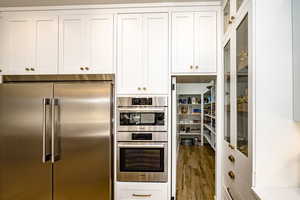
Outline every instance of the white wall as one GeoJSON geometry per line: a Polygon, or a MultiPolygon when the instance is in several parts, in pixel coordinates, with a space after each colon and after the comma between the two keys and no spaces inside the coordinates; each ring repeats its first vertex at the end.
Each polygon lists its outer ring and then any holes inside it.
{"type": "Polygon", "coordinates": [[[256,156],[254,169],[256,170],[256,187],[291,187],[300,186],[300,123],[293,122],[293,102],[292,47],[291,0],[253,0],[255,19],[253,23],[256,30],[254,37],[256,49],[254,53],[254,62],[255,68],[256,86],[256,128],[256,143],[254,151],[256,156]]]}

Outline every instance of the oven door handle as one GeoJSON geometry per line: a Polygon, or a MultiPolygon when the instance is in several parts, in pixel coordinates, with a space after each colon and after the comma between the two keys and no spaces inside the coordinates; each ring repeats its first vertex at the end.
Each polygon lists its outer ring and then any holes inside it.
{"type": "Polygon", "coordinates": [[[118,108],[119,111],[126,112],[165,112],[166,109],[162,108],[147,108],[149,109],[141,108],[118,108]]]}
{"type": "Polygon", "coordinates": [[[141,144],[139,145],[135,144],[131,145],[127,144],[118,144],[118,147],[123,148],[165,148],[165,145],[161,144],[163,145],[155,145],[157,144],[149,145],[141,144]]]}

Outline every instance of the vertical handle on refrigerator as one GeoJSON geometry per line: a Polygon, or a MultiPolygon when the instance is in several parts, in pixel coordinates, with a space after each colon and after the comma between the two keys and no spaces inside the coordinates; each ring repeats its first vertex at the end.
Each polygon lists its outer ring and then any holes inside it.
{"type": "Polygon", "coordinates": [[[58,124],[59,108],[59,100],[57,99],[52,99],[51,106],[52,104],[52,142],[51,147],[52,151],[51,156],[51,162],[53,163],[59,160],[60,160],[59,149],[59,144],[58,129],[57,124],[58,124]]]}
{"type": "Polygon", "coordinates": [[[49,144],[48,127],[48,121],[50,118],[49,113],[50,115],[49,105],[50,107],[50,102],[51,102],[49,98],[44,98],[43,101],[43,149],[42,162],[45,163],[50,160],[51,154],[51,152],[49,150],[49,144]]]}

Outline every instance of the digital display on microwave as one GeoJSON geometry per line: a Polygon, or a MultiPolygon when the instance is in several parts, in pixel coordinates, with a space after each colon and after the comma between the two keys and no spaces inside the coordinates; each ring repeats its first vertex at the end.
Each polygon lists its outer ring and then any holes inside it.
{"type": "Polygon", "coordinates": [[[152,98],[132,98],[132,105],[152,105],[152,98]]]}
{"type": "Polygon", "coordinates": [[[120,125],[123,126],[133,126],[146,125],[157,126],[161,126],[165,125],[165,115],[162,111],[162,113],[120,113],[120,125]]]}

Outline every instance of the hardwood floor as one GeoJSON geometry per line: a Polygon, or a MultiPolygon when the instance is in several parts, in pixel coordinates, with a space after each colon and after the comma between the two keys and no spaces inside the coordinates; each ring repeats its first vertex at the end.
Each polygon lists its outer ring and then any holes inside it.
{"type": "Polygon", "coordinates": [[[215,190],[215,154],[213,150],[207,145],[203,146],[184,146],[180,146],[178,161],[177,166],[177,200],[214,200],[215,190]]]}

